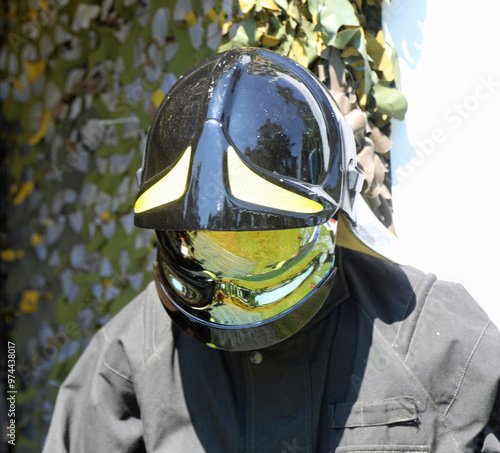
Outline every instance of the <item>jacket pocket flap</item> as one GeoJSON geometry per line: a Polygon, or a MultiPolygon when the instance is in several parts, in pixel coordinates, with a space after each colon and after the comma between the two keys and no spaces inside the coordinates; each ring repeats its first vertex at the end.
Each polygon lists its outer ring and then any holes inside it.
{"type": "Polygon", "coordinates": [[[399,423],[409,423],[418,421],[417,411],[417,407],[413,398],[408,396],[402,396],[373,401],[358,401],[354,403],[339,403],[330,406],[332,422],[331,428],[348,428],[368,426],[387,425],[399,423]]]}

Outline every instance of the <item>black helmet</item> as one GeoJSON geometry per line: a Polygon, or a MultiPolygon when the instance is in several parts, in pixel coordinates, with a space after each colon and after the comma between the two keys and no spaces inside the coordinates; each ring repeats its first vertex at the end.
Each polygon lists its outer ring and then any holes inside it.
{"type": "Polygon", "coordinates": [[[148,133],[139,193],[135,207],[135,225],[155,229],[159,240],[155,277],[160,298],[174,321],[184,332],[207,344],[221,349],[244,350],[265,347],[289,337],[305,325],[321,307],[333,283],[336,230],[339,213],[351,228],[356,228],[354,202],[364,180],[355,163],[355,144],[351,130],[325,87],[311,72],[288,58],[267,50],[252,48],[240,48],[212,56],[193,68],[174,85],[160,106],[148,133]]]}

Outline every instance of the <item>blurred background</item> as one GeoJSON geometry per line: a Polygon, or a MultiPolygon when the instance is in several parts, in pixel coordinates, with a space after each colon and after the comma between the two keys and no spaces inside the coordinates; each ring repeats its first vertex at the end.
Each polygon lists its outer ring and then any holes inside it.
{"type": "MultiPolygon", "coordinates": [[[[500,210],[493,197],[499,158],[494,108],[499,102],[500,74],[494,51],[493,1],[481,0],[460,10],[448,0],[430,6],[426,0],[114,0],[75,2],[67,0],[3,1],[1,23],[0,78],[2,170],[1,237],[2,330],[3,340],[1,359],[2,386],[8,381],[7,344],[15,349],[15,446],[7,444],[9,451],[38,452],[43,445],[58,388],[95,332],[151,281],[156,244],[153,233],[133,227],[133,207],[145,133],[162,99],[177,79],[193,65],[213,53],[240,46],[261,46],[287,55],[315,72],[328,86],[355,132],[359,160],[367,175],[363,196],[379,219],[400,237],[409,262],[444,279],[463,283],[498,323],[498,296],[494,290],[499,246],[494,235],[500,210]]],[[[2,440],[9,441],[6,414],[2,409],[2,440]]]]}

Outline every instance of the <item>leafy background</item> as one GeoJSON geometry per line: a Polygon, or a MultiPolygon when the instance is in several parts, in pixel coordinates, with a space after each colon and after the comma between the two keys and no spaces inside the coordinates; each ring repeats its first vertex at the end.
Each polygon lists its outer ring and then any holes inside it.
{"type": "MultiPolygon", "coordinates": [[[[317,73],[332,92],[355,133],[359,160],[367,175],[363,193],[376,215],[392,229],[389,159],[391,118],[403,119],[407,104],[399,89],[394,50],[385,43],[381,27],[382,0],[164,0],[112,0],[76,2],[67,0],[6,1],[2,4],[0,66],[2,173],[1,236],[2,330],[5,336],[2,348],[2,371],[5,384],[7,340],[16,344],[16,452],[39,452],[46,434],[58,388],[96,330],[105,323],[151,281],[156,242],[151,231],[134,228],[132,209],[137,189],[136,172],[140,166],[144,134],[166,92],[186,70],[212,53],[240,46],[264,47],[288,56],[317,73]]],[[[2,410],[2,438],[6,439],[6,417],[2,410]]]]}

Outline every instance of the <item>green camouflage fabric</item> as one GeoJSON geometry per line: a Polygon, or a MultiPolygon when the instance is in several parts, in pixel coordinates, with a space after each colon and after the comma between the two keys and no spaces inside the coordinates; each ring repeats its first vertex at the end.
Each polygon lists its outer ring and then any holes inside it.
{"type": "MultiPolygon", "coordinates": [[[[367,175],[364,194],[374,211],[389,228],[392,224],[389,175],[390,119],[403,119],[407,104],[398,87],[394,51],[385,43],[381,26],[382,0],[190,0],[111,0],[71,2],[67,0],[4,1],[1,21],[0,78],[2,168],[1,241],[2,318],[4,338],[2,372],[14,395],[15,452],[39,452],[48,428],[58,387],[96,331],[148,284],[152,277],[152,265],[155,258],[155,238],[152,232],[133,227],[133,205],[137,189],[136,172],[140,166],[144,134],[166,92],[186,70],[212,53],[240,46],[260,46],[285,54],[316,72],[330,89],[355,132],[360,161],[367,175]],[[7,351],[15,355],[15,367],[7,368],[7,351]]],[[[4,440],[8,426],[1,426],[4,440]]]]}

